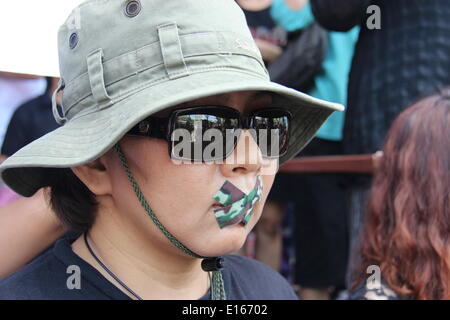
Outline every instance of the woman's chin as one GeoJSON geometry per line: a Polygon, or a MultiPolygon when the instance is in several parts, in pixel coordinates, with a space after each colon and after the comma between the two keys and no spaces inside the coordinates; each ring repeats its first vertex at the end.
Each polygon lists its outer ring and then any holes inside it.
{"type": "Polygon", "coordinates": [[[197,253],[203,256],[221,256],[226,254],[230,254],[239,251],[244,244],[248,235],[247,227],[242,225],[231,225],[233,226],[228,226],[222,229],[213,239],[205,240],[204,244],[201,249],[198,250],[197,253]]]}

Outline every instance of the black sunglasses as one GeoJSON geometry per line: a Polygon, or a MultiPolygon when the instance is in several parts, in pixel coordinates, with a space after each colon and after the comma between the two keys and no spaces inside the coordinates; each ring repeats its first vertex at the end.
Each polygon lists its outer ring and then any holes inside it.
{"type": "Polygon", "coordinates": [[[233,152],[236,147],[242,129],[247,129],[260,148],[263,158],[278,158],[286,154],[289,143],[289,125],[292,117],[290,112],[282,108],[269,108],[259,109],[253,112],[247,117],[243,116],[235,109],[225,106],[197,106],[188,108],[174,110],[168,117],[159,117],[151,116],[140,122],[127,133],[127,135],[159,138],[167,141],[169,146],[169,155],[172,159],[193,162],[204,162],[224,160],[233,152]]]}

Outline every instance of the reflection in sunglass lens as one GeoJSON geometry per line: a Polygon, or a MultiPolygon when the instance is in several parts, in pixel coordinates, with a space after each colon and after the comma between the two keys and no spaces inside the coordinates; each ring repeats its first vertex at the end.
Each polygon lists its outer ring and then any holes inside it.
{"type": "Polygon", "coordinates": [[[253,128],[257,130],[258,145],[264,157],[274,158],[282,155],[287,151],[289,134],[289,117],[284,111],[263,111],[253,116],[253,128]]]}

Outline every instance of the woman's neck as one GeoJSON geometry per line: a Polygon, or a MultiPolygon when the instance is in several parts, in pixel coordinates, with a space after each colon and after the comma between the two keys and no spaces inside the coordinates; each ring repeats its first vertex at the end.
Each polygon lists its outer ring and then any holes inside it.
{"type": "MultiPolygon", "coordinates": [[[[142,225],[139,229],[112,211],[105,212],[100,210],[96,217],[96,221],[88,233],[88,242],[95,254],[110,271],[138,295],[144,299],[197,299],[206,294],[209,288],[209,275],[201,269],[201,260],[190,257],[186,255],[164,238],[152,239],[142,232],[142,225]]],[[[109,275],[90,253],[84,242],[83,235],[72,244],[73,251],[99,271],[103,276],[130,297],[134,298],[131,294],[109,275]]],[[[155,228],[153,232],[161,232],[155,228]]]]}

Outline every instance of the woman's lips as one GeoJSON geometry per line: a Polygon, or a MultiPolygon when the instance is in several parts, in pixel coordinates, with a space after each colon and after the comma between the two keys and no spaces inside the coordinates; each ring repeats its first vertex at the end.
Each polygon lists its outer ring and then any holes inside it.
{"type": "MultiPolygon", "coordinates": [[[[233,204],[229,204],[228,206],[225,206],[221,204],[216,202],[211,207],[214,211],[219,210],[224,208],[228,208],[233,204]]],[[[235,226],[246,227],[246,224],[242,221],[236,224],[235,225],[235,226]]],[[[254,206],[250,207],[253,208],[253,207],[254,206]]]]}

